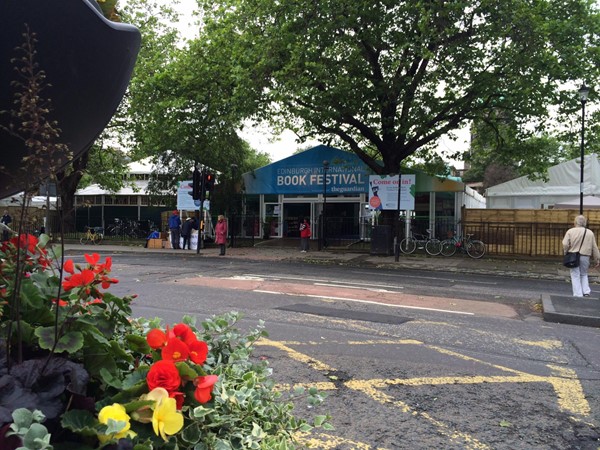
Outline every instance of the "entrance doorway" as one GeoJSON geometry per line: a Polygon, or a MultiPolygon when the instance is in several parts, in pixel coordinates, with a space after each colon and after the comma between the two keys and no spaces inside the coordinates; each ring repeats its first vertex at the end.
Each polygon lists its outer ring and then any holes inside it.
{"type": "Polygon", "coordinates": [[[310,203],[284,203],[283,224],[283,233],[282,237],[287,238],[300,238],[299,225],[306,216],[310,221],[311,211],[310,203]]]}

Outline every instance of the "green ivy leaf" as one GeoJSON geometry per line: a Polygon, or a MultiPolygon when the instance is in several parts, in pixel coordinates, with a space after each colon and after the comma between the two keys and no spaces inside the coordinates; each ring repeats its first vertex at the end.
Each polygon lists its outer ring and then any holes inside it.
{"type": "Polygon", "coordinates": [[[196,444],[200,439],[200,435],[201,435],[199,426],[195,423],[192,423],[182,431],[181,438],[186,442],[192,444],[196,444]]]}

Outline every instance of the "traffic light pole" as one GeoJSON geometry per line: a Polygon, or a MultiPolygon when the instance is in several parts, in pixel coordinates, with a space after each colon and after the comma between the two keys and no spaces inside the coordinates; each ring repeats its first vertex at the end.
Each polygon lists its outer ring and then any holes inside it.
{"type": "Polygon", "coordinates": [[[203,213],[203,206],[206,193],[205,188],[205,168],[202,168],[200,172],[200,196],[199,213],[198,234],[197,251],[197,255],[201,254],[200,253],[200,249],[203,241],[204,220],[203,213]]]}

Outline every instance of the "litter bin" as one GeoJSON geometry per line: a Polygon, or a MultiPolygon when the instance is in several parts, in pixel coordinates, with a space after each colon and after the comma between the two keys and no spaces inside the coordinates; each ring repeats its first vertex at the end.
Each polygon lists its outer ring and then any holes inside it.
{"type": "Polygon", "coordinates": [[[384,255],[389,256],[393,254],[393,234],[391,225],[378,225],[373,228],[371,236],[371,248],[370,253],[373,255],[384,255]]]}

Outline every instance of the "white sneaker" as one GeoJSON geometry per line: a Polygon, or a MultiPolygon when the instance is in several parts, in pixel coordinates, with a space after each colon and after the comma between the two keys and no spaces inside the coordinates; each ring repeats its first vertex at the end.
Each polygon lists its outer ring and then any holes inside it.
{"type": "Polygon", "coordinates": [[[301,253],[306,253],[306,250],[301,250],[301,253]]]}

